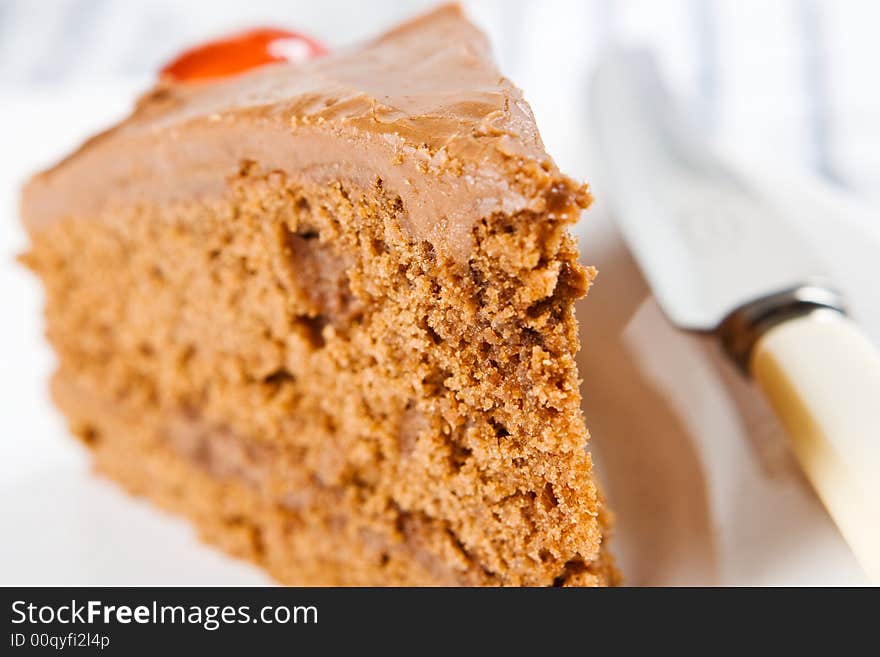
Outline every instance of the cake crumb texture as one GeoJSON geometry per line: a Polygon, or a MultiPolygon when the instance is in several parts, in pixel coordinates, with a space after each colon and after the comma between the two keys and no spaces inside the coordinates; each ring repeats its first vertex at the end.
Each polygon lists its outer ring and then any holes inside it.
{"type": "Polygon", "coordinates": [[[57,222],[37,235],[27,261],[44,279],[48,297],[48,336],[61,358],[53,389],[75,432],[95,451],[97,467],[134,490],[193,517],[207,538],[260,563],[282,581],[303,584],[504,584],[605,583],[609,576],[599,556],[598,500],[590,474],[574,361],[577,339],[572,304],[587,288],[592,272],[580,266],[563,222],[528,214],[486,218],[477,229],[478,250],[467,268],[437,261],[429,245],[410,243],[399,228],[396,199],[383,195],[380,178],[372,190],[297,187],[279,173],[260,174],[250,168],[235,181],[233,197],[221,203],[135,208],[82,221],[57,222]]]}

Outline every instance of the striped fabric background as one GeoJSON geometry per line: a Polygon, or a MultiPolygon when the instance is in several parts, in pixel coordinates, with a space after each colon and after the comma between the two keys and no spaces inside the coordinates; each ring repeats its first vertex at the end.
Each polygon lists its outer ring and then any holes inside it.
{"type": "MultiPolygon", "coordinates": [[[[880,203],[880,36],[880,3],[867,0],[475,0],[465,3],[470,14],[490,32],[502,69],[526,90],[539,119],[557,112],[581,112],[592,65],[605,49],[618,44],[647,46],[655,50],[679,90],[697,100],[707,127],[725,147],[761,160],[809,170],[880,203]]],[[[301,28],[336,46],[372,35],[392,22],[436,4],[428,0],[366,1],[323,0],[0,0],[0,97],[23,87],[91,84],[125,78],[148,82],[159,65],[187,45],[244,26],[268,24],[301,28]]],[[[540,126],[562,165],[566,165],[565,139],[546,121],[540,126]]]]}

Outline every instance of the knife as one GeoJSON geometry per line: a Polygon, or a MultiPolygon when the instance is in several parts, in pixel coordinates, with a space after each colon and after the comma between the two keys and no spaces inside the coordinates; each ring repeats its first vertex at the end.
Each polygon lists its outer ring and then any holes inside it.
{"type": "Polygon", "coordinates": [[[765,193],[721,159],[694,128],[666,88],[649,52],[621,50],[607,56],[598,67],[591,85],[592,125],[602,164],[602,182],[619,227],[666,317],[679,328],[713,334],[746,377],[753,379],[781,421],[793,451],[823,503],[869,577],[880,584],[880,353],[846,312],[843,300],[808,240],[798,229],[797,217],[785,214],[765,193]]]}

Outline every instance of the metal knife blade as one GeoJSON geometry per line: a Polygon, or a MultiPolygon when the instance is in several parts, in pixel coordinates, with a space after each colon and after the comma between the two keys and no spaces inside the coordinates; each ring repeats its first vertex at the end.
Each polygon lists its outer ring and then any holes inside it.
{"type": "Polygon", "coordinates": [[[750,301],[797,284],[828,280],[808,241],[798,232],[796,218],[786,216],[757,188],[718,157],[687,121],[685,111],[676,105],[662,81],[653,57],[646,51],[616,51],[601,62],[592,83],[592,123],[602,159],[601,183],[622,231],[663,310],[674,323],[685,329],[714,330],[729,312],[750,301]]]}

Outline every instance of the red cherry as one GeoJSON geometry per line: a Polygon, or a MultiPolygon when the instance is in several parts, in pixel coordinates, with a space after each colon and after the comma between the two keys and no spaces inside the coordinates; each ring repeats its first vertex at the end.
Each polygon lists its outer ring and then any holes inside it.
{"type": "Polygon", "coordinates": [[[263,65],[279,62],[303,62],[325,54],[327,50],[315,40],[297,33],[279,29],[262,28],[251,30],[208,42],[187,50],[161,69],[161,76],[180,82],[186,82],[221,78],[238,74],[263,65]]]}

